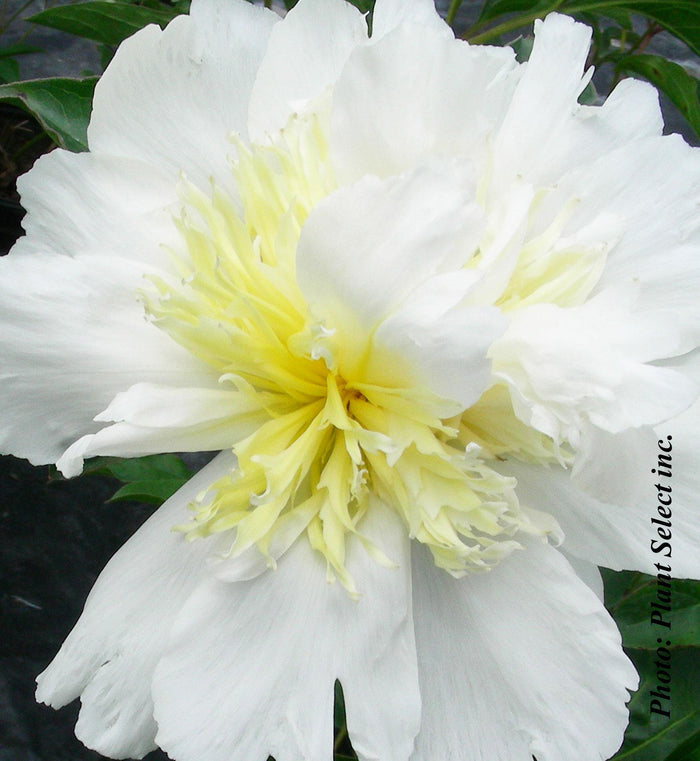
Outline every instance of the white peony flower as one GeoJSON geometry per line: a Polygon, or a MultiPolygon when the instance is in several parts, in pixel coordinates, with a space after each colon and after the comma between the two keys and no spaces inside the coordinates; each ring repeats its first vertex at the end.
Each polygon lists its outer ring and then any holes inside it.
{"type": "Polygon", "coordinates": [[[361,13],[341,0],[304,0],[284,19],[241,0],[194,0],[190,16],[177,17],[164,31],[150,26],[123,43],[97,88],[85,155],[54,150],[20,182],[28,233],[0,263],[3,366],[0,435],[4,450],[76,475],[86,456],[224,450],[150,519],[105,568],[59,655],[39,678],[38,698],[56,707],[82,697],[77,733],[84,743],[111,757],[140,757],[158,745],[177,761],[328,761],[331,757],[334,680],[344,689],[349,736],[361,761],[510,761],[608,758],[619,747],[627,721],[626,700],[638,681],[602,602],[596,564],[656,573],[650,545],[657,438],[674,436],[674,576],[698,575],[699,522],[696,517],[698,421],[696,348],[700,338],[697,246],[700,155],[676,136],[664,137],[655,90],[639,81],[622,81],[602,107],[579,106],[591,30],[558,14],[538,23],[531,60],[519,65],[510,51],[458,42],[427,0],[378,0],[370,39],[361,13]]]}

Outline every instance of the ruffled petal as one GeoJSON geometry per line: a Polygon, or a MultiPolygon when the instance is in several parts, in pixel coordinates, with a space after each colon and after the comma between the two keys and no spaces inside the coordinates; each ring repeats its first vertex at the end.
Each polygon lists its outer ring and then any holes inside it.
{"type": "Polygon", "coordinates": [[[303,111],[307,102],[318,96],[336,80],[349,55],[355,47],[367,42],[367,25],[363,16],[353,5],[335,0],[302,0],[288,13],[283,22],[276,25],[271,34],[268,47],[257,74],[251,97],[248,124],[251,139],[259,141],[283,127],[292,114],[303,111]]]}
{"type": "Polygon", "coordinates": [[[332,755],[333,684],[339,678],[344,690],[349,733],[360,760],[398,761],[409,756],[419,724],[420,708],[412,624],[408,541],[397,517],[379,504],[373,505],[359,529],[371,540],[376,538],[399,568],[387,569],[368,556],[357,538],[349,540],[348,568],[355,577],[362,596],[355,602],[339,584],[329,585],[323,560],[303,541],[296,543],[280,560],[276,569],[247,582],[223,583],[217,580],[206,581],[191,595],[172,632],[167,651],[157,669],[153,688],[159,745],[179,761],[259,761],[272,754],[278,761],[327,761],[332,755]]]}
{"type": "Polygon", "coordinates": [[[156,728],[151,697],[151,680],[154,668],[163,651],[168,633],[184,602],[203,577],[206,557],[211,550],[209,540],[188,543],[183,536],[172,532],[172,526],[183,522],[187,516],[187,505],[204,489],[233,467],[233,455],[224,453],[207,466],[163,505],[109,562],[94,586],[81,617],[54,660],[38,678],[37,699],[57,708],[80,696],[82,706],[75,733],[83,743],[105,755],[116,758],[140,758],[155,747],[156,728]]]}
{"type": "Polygon", "coordinates": [[[678,321],[669,313],[641,313],[635,309],[636,303],[624,293],[606,292],[580,306],[561,308],[551,304],[539,304],[514,311],[507,331],[488,351],[494,362],[494,374],[508,383],[516,414],[524,422],[558,441],[565,438],[580,447],[588,423],[610,433],[618,433],[628,428],[655,424],[678,414],[692,404],[698,393],[698,384],[675,370],[650,364],[654,360],[680,352],[678,321]]]}
{"type": "MultiPolygon", "coordinates": [[[[700,525],[697,519],[697,496],[700,491],[700,439],[700,404],[696,403],[690,410],[657,428],[653,439],[642,438],[643,449],[633,455],[637,462],[633,478],[625,477],[625,467],[615,471],[615,457],[611,454],[610,478],[615,478],[632,491],[642,492],[637,500],[627,500],[624,506],[597,499],[581,489],[572,481],[568,472],[556,466],[546,469],[510,461],[499,466],[499,471],[518,478],[517,490],[521,503],[549,513],[555,517],[565,534],[564,549],[571,554],[584,560],[616,570],[634,570],[655,575],[659,572],[656,563],[671,564],[673,576],[679,578],[698,578],[700,574],[700,559],[697,549],[700,544],[700,525]],[[659,442],[668,447],[666,439],[670,434],[672,443],[670,479],[651,472],[659,468],[659,442]],[[664,547],[667,531],[671,534],[670,547],[664,547]],[[656,485],[671,489],[670,494],[656,485]]],[[[619,458],[624,450],[619,446],[616,451],[619,458]]]]}
{"type": "Polygon", "coordinates": [[[131,157],[151,163],[168,176],[176,179],[181,172],[205,190],[212,176],[225,187],[232,184],[231,172],[225,156],[234,152],[229,136],[234,132],[246,135],[248,106],[251,91],[273,24],[280,19],[275,13],[241,0],[194,0],[189,16],[177,16],[163,32],[155,26],[148,26],[123,42],[96,88],[92,116],[88,131],[88,142],[92,152],[131,157]]]}
{"type": "Polygon", "coordinates": [[[466,156],[483,170],[487,161],[487,139],[502,119],[517,80],[516,63],[511,49],[470,46],[463,41],[448,39],[428,28],[407,23],[373,45],[356,50],[350,58],[334,89],[331,122],[330,152],[340,182],[352,182],[369,173],[384,177],[410,170],[430,156],[466,156]]]}
{"type": "Polygon", "coordinates": [[[639,292],[638,307],[648,312],[665,312],[674,316],[678,324],[678,339],[674,342],[675,354],[689,351],[700,343],[700,301],[697,297],[700,281],[697,251],[700,244],[700,218],[696,212],[700,201],[700,152],[689,147],[677,134],[639,141],[611,153],[589,166],[562,179],[559,192],[580,199],[569,222],[573,227],[604,212],[624,221],[624,233],[609,254],[597,290],[634,286],[639,292]]]}
{"type": "Polygon", "coordinates": [[[436,568],[421,547],[413,552],[414,604],[423,712],[423,720],[413,761],[469,757],[470,761],[530,761],[533,754],[540,761],[598,761],[611,756],[620,746],[628,717],[625,704],[638,681],[633,667],[624,654],[616,626],[592,591],[580,580],[561,554],[546,544],[532,543],[487,573],[454,579],[436,568]]]}
{"type": "Polygon", "coordinates": [[[140,381],[174,385],[212,387],[218,382],[204,366],[146,320],[136,291],[143,282],[143,268],[123,260],[93,256],[72,258],[49,254],[24,255],[14,252],[0,260],[0,319],[3,325],[3,359],[0,374],[4,390],[0,400],[0,447],[3,452],[30,459],[35,464],[55,462],[68,445],[81,436],[98,430],[93,417],[106,408],[115,394],[140,381]]]}

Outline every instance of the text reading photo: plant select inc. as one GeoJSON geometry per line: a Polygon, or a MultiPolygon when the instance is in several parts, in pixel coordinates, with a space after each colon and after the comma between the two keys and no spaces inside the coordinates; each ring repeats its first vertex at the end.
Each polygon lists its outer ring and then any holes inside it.
{"type": "Polygon", "coordinates": [[[672,435],[658,441],[657,465],[650,471],[659,478],[655,486],[657,493],[656,515],[650,519],[654,533],[650,543],[651,552],[669,561],[653,563],[657,570],[656,599],[650,602],[650,624],[665,629],[664,636],[657,637],[656,682],[654,689],[650,690],[649,713],[660,715],[670,720],[671,708],[671,643],[670,637],[672,601],[671,574],[672,541],[672,488],[671,484],[672,472],[672,435]]]}

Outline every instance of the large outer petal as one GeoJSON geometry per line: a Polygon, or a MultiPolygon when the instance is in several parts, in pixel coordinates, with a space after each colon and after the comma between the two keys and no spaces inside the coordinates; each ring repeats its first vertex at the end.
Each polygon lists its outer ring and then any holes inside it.
{"type": "Polygon", "coordinates": [[[533,543],[489,572],[456,580],[435,568],[431,558],[418,546],[413,552],[414,604],[423,712],[423,721],[413,761],[427,761],[468,757],[470,761],[530,761],[533,754],[540,761],[599,761],[612,755],[621,743],[628,717],[625,705],[629,689],[636,688],[637,676],[622,650],[617,628],[593,592],[581,581],[560,553],[546,544],[533,543]]]}
{"type": "Polygon", "coordinates": [[[80,695],[83,704],[75,733],[86,745],[110,757],[141,757],[156,747],[154,739],[156,733],[151,696],[151,680],[156,663],[162,654],[170,627],[189,594],[202,579],[210,543],[205,539],[189,544],[183,536],[172,532],[172,526],[187,519],[187,504],[199,493],[233,466],[233,455],[222,454],[165,503],[111,560],[98,579],[86,603],[83,614],[51,664],[38,678],[37,699],[59,708],[80,695]]]}
{"type": "Polygon", "coordinates": [[[409,543],[398,517],[377,503],[371,509],[359,530],[378,541],[399,567],[387,569],[368,556],[356,538],[350,538],[347,568],[354,575],[362,596],[355,602],[339,584],[329,585],[323,560],[311,550],[306,540],[300,540],[279,560],[277,568],[247,582],[225,583],[213,579],[204,583],[193,593],[173,629],[166,654],[157,668],[153,688],[159,745],[179,761],[260,761],[271,754],[279,761],[328,761],[332,755],[333,680],[339,679],[344,689],[349,734],[361,761],[403,761],[409,756],[419,724],[420,709],[411,608],[409,543]]]}
{"type": "Polygon", "coordinates": [[[0,260],[0,275],[3,283],[0,316],[3,326],[3,355],[0,373],[4,391],[0,398],[0,449],[29,459],[36,464],[56,461],[66,447],[82,435],[96,431],[99,426],[92,420],[119,392],[138,382],[210,387],[216,384],[208,369],[146,320],[136,292],[141,285],[144,268],[124,260],[93,256],[72,258],[53,254],[24,255],[14,252],[0,260]]]}
{"type": "Polygon", "coordinates": [[[224,184],[230,184],[230,170],[224,157],[234,151],[228,139],[232,132],[247,134],[247,116],[250,94],[273,24],[279,17],[272,12],[240,0],[194,0],[190,16],[179,16],[163,31],[154,26],[146,27],[123,43],[96,88],[88,139],[91,151],[142,159],[152,163],[174,179],[183,171],[190,180],[206,189],[211,176],[224,184]]]}
{"type": "MultiPolygon", "coordinates": [[[[697,502],[700,491],[700,403],[696,403],[690,410],[657,428],[657,436],[650,441],[644,438],[642,451],[636,452],[637,466],[642,475],[627,483],[629,489],[643,494],[633,503],[622,506],[604,502],[579,489],[566,471],[556,466],[546,469],[510,461],[498,469],[518,479],[517,492],[522,503],[554,515],[566,535],[563,546],[569,553],[590,562],[617,570],[635,570],[656,575],[655,562],[670,563],[674,578],[698,578],[700,574],[700,523],[698,519],[697,502]],[[657,540],[657,548],[661,542],[657,528],[669,528],[664,524],[653,524],[651,519],[668,520],[657,513],[657,484],[661,481],[663,485],[672,487],[671,545],[672,556],[667,560],[665,551],[654,553],[651,547],[652,540],[657,540]],[[657,467],[658,448],[656,440],[665,440],[667,435],[672,435],[672,479],[660,479],[650,470],[657,467]]],[[[610,478],[621,478],[620,470],[615,468],[615,454],[610,452],[610,478]]]]}
{"type": "Polygon", "coordinates": [[[178,202],[176,183],[148,163],[138,160],[89,153],[75,154],[58,149],[41,157],[30,171],[18,180],[18,188],[27,214],[22,222],[27,234],[13,250],[13,255],[50,251],[68,256],[91,254],[120,257],[158,266],[167,266],[166,246],[172,246],[180,240],[173,219],[178,202]]]}

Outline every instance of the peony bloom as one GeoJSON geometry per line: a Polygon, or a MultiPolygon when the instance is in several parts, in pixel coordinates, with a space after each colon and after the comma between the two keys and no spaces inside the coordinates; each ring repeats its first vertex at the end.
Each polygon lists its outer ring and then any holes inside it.
{"type": "Polygon", "coordinates": [[[81,696],[77,735],[108,757],[140,757],[158,745],[177,761],[327,761],[331,758],[334,680],[344,689],[349,736],[361,761],[549,761],[606,759],[619,748],[627,720],[626,701],[638,680],[602,603],[596,565],[656,572],[650,547],[657,440],[674,437],[674,576],[698,575],[700,523],[694,515],[698,418],[695,349],[700,341],[697,262],[700,155],[676,136],[664,137],[655,90],[637,81],[623,81],[601,107],[580,106],[591,30],[558,14],[538,23],[531,60],[518,65],[511,51],[458,42],[427,0],[378,0],[370,38],[362,14],[340,0],[303,0],[285,19],[240,0],[193,0],[191,15],[139,32],[122,45],[97,88],[85,155],[55,150],[21,180],[27,234],[0,264],[3,362],[0,435],[4,450],[76,475],[87,456],[221,450],[220,454],[157,512],[111,561],[97,582],[80,620],[39,682],[38,699],[57,707],[81,696]]]}

